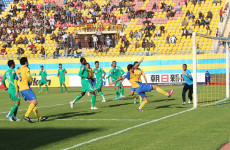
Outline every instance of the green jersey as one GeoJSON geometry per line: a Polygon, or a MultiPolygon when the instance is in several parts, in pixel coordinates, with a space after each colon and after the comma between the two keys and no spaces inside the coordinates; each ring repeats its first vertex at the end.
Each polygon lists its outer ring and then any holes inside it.
{"type": "Polygon", "coordinates": [[[46,70],[43,70],[39,72],[39,74],[41,77],[41,79],[46,79],[47,75],[47,74],[46,70]]]}
{"type": "Polygon", "coordinates": [[[88,78],[89,74],[88,70],[85,65],[82,65],[79,72],[79,76],[81,77],[81,80],[85,79],[84,80],[88,78]]]}
{"type": "Polygon", "coordinates": [[[5,84],[5,80],[7,79],[9,83],[9,87],[7,88],[11,89],[15,89],[14,81],[16,73],[15,73],[14,69],[9,68],[5,73],[3,78],[2,81],[3,85],[6,86],[5,84]]]}
{"type": "Polygon", "coordinates": [[[113,82],[114,81],[118,78],[118,77],[123,75],[125,73],[121,68],[117,66],[118,67],[113,67],[110,71],[108,77],[111,77],[113,82]]]}
{"type": "Polygon", "coordinates": [[[61,78],[65,77],[65,73],[68,72],[64,69],[66,68],[60,68],[62,69],[58,69],[58,73],[60,78],[61,78]]]}
{"type": "Polygon", "coordinates": [[[94,71],[93,72],[96,76],[96,81],[101,81],[102,79],[103,74],[105,73],[103,69],[101,68],[96,68],[92,70],[94,71]]]}

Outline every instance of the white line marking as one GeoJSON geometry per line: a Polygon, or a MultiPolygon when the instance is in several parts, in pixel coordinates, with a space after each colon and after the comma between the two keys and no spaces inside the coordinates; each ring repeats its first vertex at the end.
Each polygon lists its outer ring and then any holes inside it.
{"type": "MultiPolygon", "coordinates": [[[[150,121],[146,119],[145,120],[143,119],[50,119],[50,120],[65,121],[75,121],[73,120],[80,121],[132,121],[130,122],[135,121],[150,121]]],[[[0,121],[9,121],[6,119],[0,119],[0,121]]],[[[30,119],[33,120],[38,120],[36,119],[30,119]]]]}
{"type": "Polygon", "coordinates": [[[124,129],[125,130],[121,130],[117,132],[103,136],[87,141],[83,142],[84,143],[80,143],[71,147],[69,147],[61,150],[68,150],[79,147],[80,146],[94,142],[102,139],[110,137],[116,135],[120,134],[129,130],[137,128],[148,124],[160,121],[168,118],[171,117],[184,113],[190,111],[194,110],[194,108],[193,108],[183,111],[170,115],[157,119],[152,120],[138,125],[124,129]]]}
{"type": "Polygon", "coordinates": [[[199,106],[201,107],[204,107],[212,105],[225,101],[229,99],[230,98],[225,98],[219,101],[216,101],[216,102],[204,105],[199,106]]]}

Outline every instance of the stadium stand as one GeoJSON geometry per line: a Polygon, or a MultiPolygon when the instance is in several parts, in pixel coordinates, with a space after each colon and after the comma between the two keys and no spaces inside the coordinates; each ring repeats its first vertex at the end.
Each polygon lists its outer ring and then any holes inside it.
{"type": "MultiPolygon", "coordinates": [[[[102,0],[87,1],[77,0],[20,0],[18,1],[3,1],[5,8],[1,15],[1,42],[0,40],[1,53],[0,58],[4,59],[11,57],[29,56],[35,58],[56,58],[65,56],[76,57],[84,56],[88,57],[95,56],[118,56],[123,54],[130,55],[142,55],[165,54],[187,54],[191,53],[192,45],[191,32],[197,32],[214,36],[218,36],[218,27],[223,18],[221,14],[225,14],[229,7],[225,0],[221,1],[205,0],[206,1],[194,0],[189,1],[179,0],[167,0],[163,1],[157,0],[130,0],[110,0],[112,1],[102,0]]],[[[213,40],[201,37],[197,37],[198,46],[197,50],[199,54],[207,53],[209,49],[213,49],[214,45],[213,40]]]]}

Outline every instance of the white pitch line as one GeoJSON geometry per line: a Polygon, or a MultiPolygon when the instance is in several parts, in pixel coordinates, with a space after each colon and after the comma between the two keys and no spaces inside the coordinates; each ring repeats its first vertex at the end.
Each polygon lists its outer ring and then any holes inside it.
{"type": "Polygon", "coordinates": [[[194,110],[194,108],[193,108],[183,111],[170,115],[157,119],[152,120],[141,124],[130,127],[119,131],[114,133],[103,136],[93,139],[92,139],[88,141],[86,141],[82,143],[80,143],[71,147],[69,147],[61,150],[68,150],[79,147],[83,145],[87,144],[103,139],[116,135],[117,135],[130,130],[133,129],[146,125],[152,123],[160,121],[168,118],[171,117],[187,112],[194,110]]]}
{"type": "Polygon", "coordinates": [[[229,99],[230,98],[225,98],[219,101],[216,101],[216,102],[204,105],[199,106],[201,107],[204,107],[212,105],[225,101],[229,99]]]}

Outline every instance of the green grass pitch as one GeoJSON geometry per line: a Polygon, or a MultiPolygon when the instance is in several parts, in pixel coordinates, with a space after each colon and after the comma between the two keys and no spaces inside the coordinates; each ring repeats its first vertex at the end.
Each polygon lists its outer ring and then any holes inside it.
{"type": "MultiPolygon", "coordinates": [[[[69,93],[60,93],[58,89],[50,89],[48,94],[38,94],[38,89],[33,89],[38,99],[39,114],[50,117],[48,122],[38,122],[32,112],[30,117],[33,118],[35,123],[30,124],[25,121],[15,122],[10,122],[5,119],[5,116],[13,104],[9,99],[8,93],[1,89],[0,92],[1,97],[0,100],[0,149],[53,149],[55,150],[68,148],[78,144],[111,134],[144,123],[180,112],[190,109],[193,105],[181,105],[182,102],[181,97],[182,86],[167,86],[162,88],[168,91],[173,87],[174,93],[170,99],[153,91],[147,94],[150,101],[144,109],[144,112],[137,111],[138,104],[133,104],[133,101],[129,94],[130,87],[125,88],[125,93],[126,97],[119,100],[114,100],[115,92],[113,88],[104,88],[103,92],[108,102],[102,103],[99,94],[97,98],[96,106],[100,109],[96,110],[90,110],[90,97],[87,95],[76,103],[74,109],[70,108],[69,104],[80,92],[81,88],[69,88],[69,93]]],[[[104,149],[115,150],[203,150],[214,150],[219,148],[229,140],[230,136],[230,118],[230,108],[220,108],[214,106],[210,107],[200,107],[194,110],[186,112],[134,128],[122,133],[105,138],[92,142],[84,144],[73,149],[88,150],[100,150],[104,149]]],[[[22,118],[29,104],[21,99],[21,105],[19,108],[18,117],[22,118]]]]}

